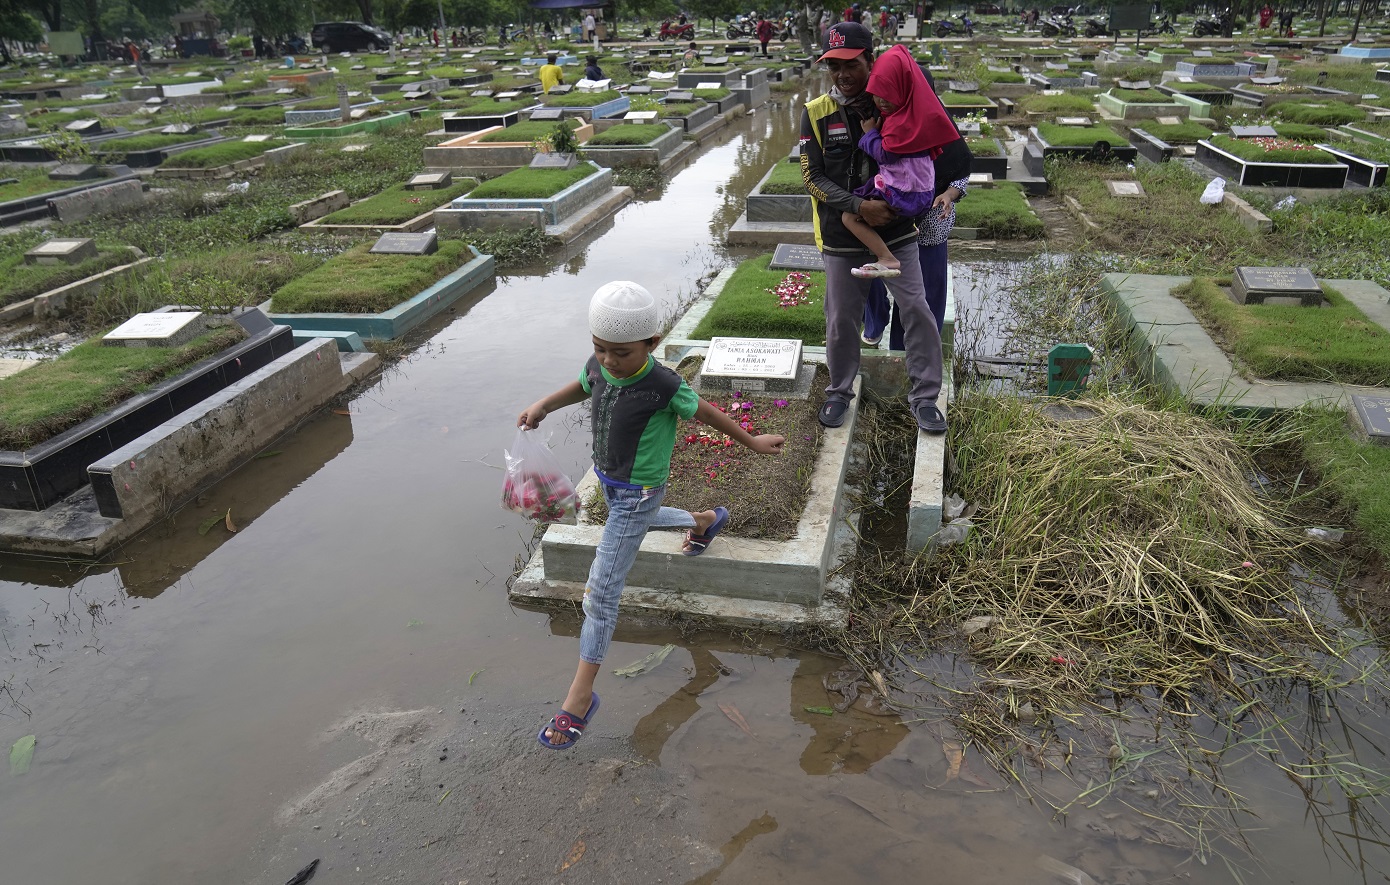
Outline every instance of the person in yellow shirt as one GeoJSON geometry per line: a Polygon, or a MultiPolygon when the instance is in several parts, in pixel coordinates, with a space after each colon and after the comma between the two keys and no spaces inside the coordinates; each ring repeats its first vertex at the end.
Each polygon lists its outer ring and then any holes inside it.
{"type": "Polygon", "coordinates": [[[563,83],[563,71],[557,64],[557,54],[548,54],[547,63],[539,68],[538,75],[541,82],[543,93],[547,93],[555,86],[563,83]]]}

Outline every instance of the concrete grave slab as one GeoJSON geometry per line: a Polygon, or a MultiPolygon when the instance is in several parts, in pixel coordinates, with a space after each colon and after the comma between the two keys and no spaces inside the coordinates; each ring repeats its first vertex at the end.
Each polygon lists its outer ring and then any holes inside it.
{"type": "Polygon", "coordinates": [[[75,181],[101,179],[104,174],[101,168],[95,164],[66,163],[53,168],[49,173],[50,180],[70,180],[75,181]]]}
{"type": "Polygon", "coordinates": [[[1144,199],[1146,195],[1139,181],[1126,181],[1106,180],[1107,189],[1111,196],[1144,199]]]}
{"type": "Polygon", "coordinates": [[[94,240],[89,238],[55,238],[47,241],[31,249],[25,253],[24,259],[26,264],[44,264],[51,265],[64,264],[75,265],[97,257],[98,251],[94,240]]]}
{"type": "Polygon", "coordinates": [[[1264,125],[1254,125],[1250,126],[1234,125],[1231,128],[1231,136],[1234,138],[1277,138],[1278,134],[1272,126],[1264,125]]]}
{"type": "Polygon", "coordinates": [[[102,345],[128,347],[177,347],[192,341],[206,329],[206,317],[200,312],[195,311],[139,313],[102,337],[102,345]]]}
{"type": "Polygon", "coordinates": [[[530,113],[529,119],[533,121],[557,121],[563,119],[563,109],[556,107],[544,107],[537,108],[530,113]]]}

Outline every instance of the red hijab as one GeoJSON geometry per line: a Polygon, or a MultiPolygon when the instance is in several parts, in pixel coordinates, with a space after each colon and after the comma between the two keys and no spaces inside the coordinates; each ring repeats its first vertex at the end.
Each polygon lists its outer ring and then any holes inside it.
{"type": "Polygon", "coordinates": [[[914,154],[929,150],[936,151],[960,137],[940,101],[928,84],[917,62],[903,45],[898,44],[881,54],[873,65],[867,85],[867,91],[896,105],[897,109],[882,119],[881,135],[886,149],[897,154],[914,154]]]}

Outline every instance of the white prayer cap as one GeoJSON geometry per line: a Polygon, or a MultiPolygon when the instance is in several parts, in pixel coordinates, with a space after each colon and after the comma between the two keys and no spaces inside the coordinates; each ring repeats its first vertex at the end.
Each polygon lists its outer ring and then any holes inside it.
{"type": "Polygon", "coordinates": [[[589,326],[593,336],[612,343],[623,343],[647,340],[658,333],[660,318],[657,304],[651,293],[639,284],[628,281],[613,281],[602,286],[595,293],[589,306],[589,326]]]}

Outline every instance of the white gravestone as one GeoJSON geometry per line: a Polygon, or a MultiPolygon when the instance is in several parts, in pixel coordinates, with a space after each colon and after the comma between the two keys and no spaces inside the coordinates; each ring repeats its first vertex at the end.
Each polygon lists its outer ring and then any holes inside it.
{"type": "Polygon", "coordinates": [[[189,311],[185,312],[146,313],[136,315],[103,337],[103,344],[109,346],[144,347],[176,347],[187,343],[202,333],[206,325],[204,316],[201,312],[189,311]]]}
{"type": "Polygon", "coordinates": [[[701,370],[702,386],[712,389],[742,390],[748,392],[793,392],[801,365],[801,341],[794,339],[768,339],[716,337],[712,339],[701,370]]]}

